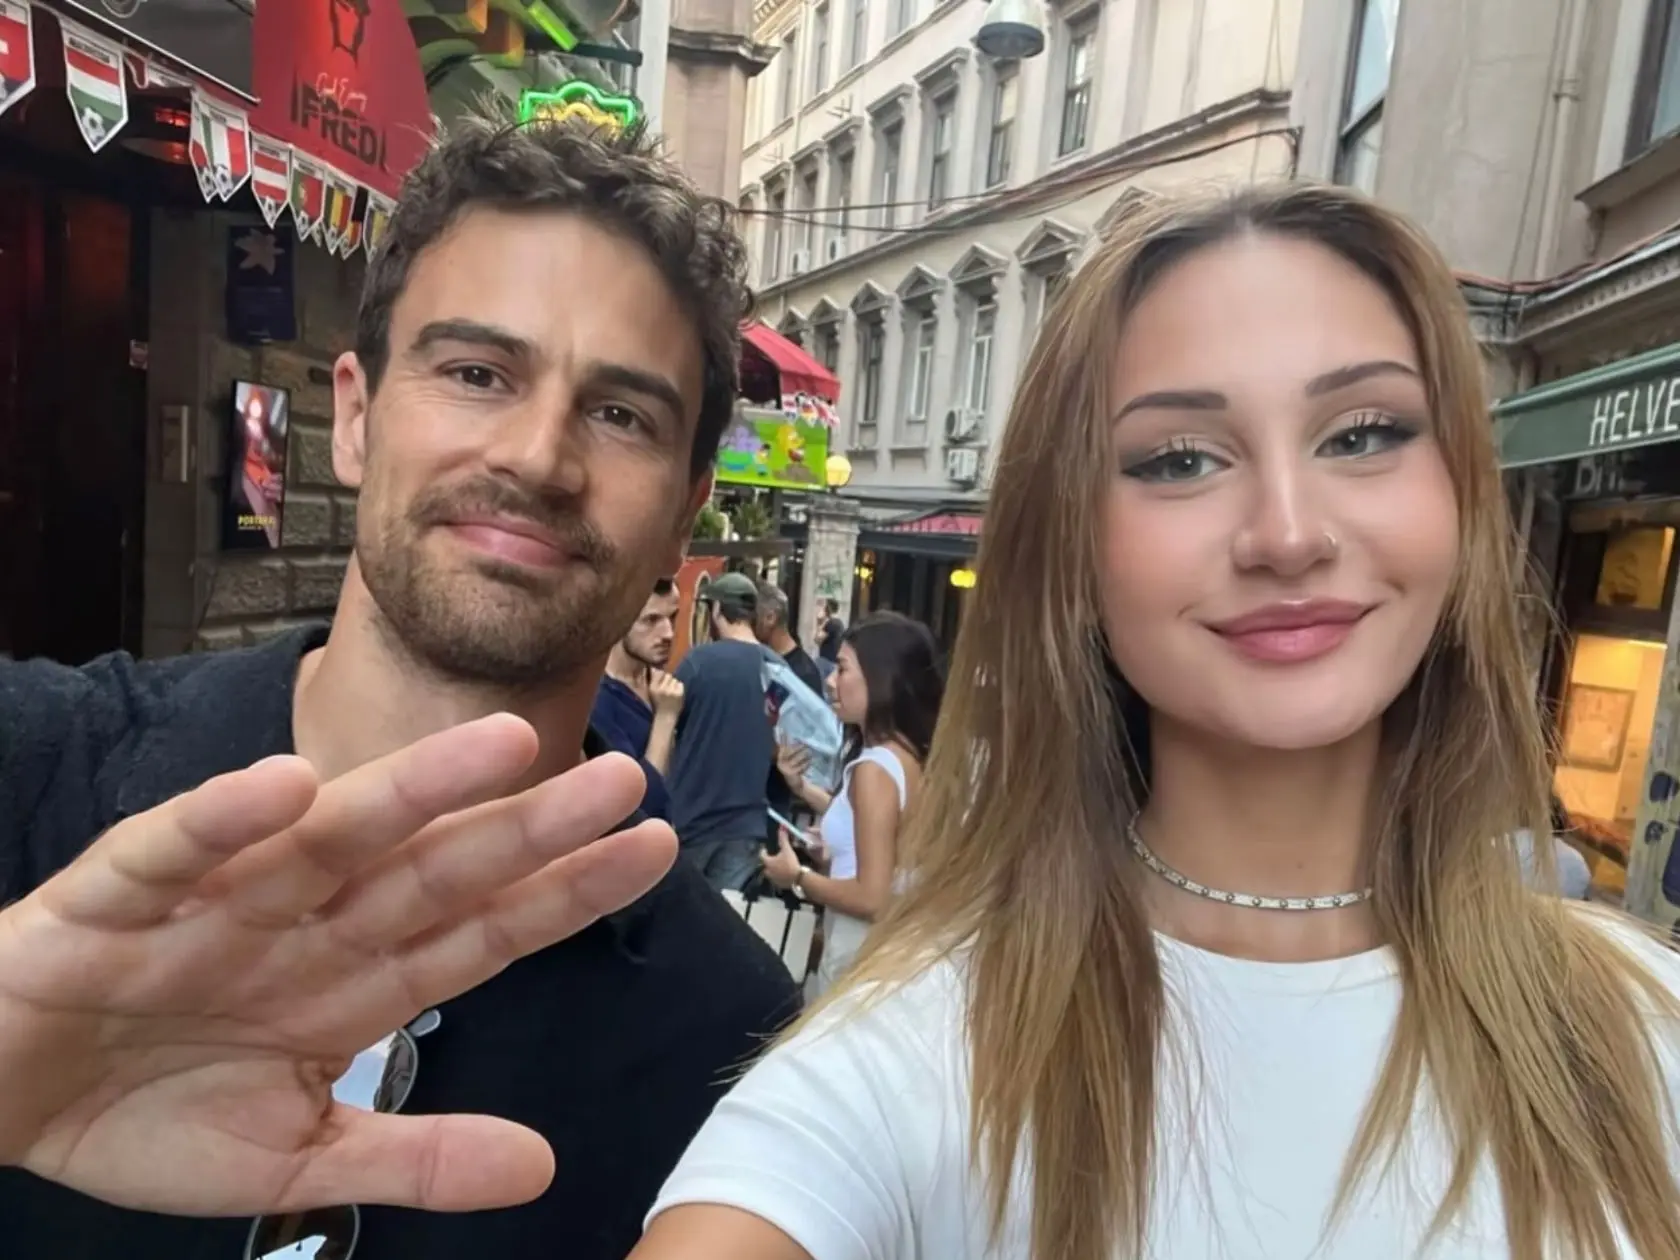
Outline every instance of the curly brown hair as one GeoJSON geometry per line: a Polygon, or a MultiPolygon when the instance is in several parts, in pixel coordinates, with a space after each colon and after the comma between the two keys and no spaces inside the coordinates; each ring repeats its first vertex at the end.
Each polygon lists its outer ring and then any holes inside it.
{"type": "Polygon", "coordinates": [[[459,120],[405,180],[397,207],[368,267],[358,312],[355,348],[372,391],[376,391],[388,362],[391,315],[416,260],[471,207],[576,212],[645,247],[697,329],[705,361],[703,394],[691,457],[691,471],[696,477],[712,464],[736,396],[741,328],[752,310],[744,245],[735,229],[733,208],[699,192],[640,126],[620,130],[592,125],[578,119],[517,125],[486,116],[459,120]]]}

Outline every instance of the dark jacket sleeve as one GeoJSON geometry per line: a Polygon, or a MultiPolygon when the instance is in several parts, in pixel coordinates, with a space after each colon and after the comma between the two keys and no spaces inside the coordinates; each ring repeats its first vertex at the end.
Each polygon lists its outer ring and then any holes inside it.
{"type": "Polygon", "coordinates": [[[94,783],[104,762],[131,724],[132,659],[121,656],[104,658],[78,669],[47,661],[0,661],[0,905],[28,894],[48,876],[73,860],[99,833],[94,783]]]}

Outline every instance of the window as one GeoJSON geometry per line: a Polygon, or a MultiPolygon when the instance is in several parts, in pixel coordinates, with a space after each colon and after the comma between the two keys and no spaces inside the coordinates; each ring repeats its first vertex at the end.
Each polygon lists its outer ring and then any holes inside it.
{"type": "Polygon", "coordinates": [[[858,324],[858,355],[860,387],[858,397],[856,444],[861,447],[875,447],[880,415],[885,345],[885,325],[882,316],[876,315],[860,318],[858,324]]]}
{"type": "Polygon", "coordinates": [[[805,269],[813,265],[815,261],[812,255],[816,242],[815,218],[817,214],[819,171],[814,163],[800,170],[798,192],[796,234],[799,249],[806,254],[805,269]]]}
{"type": "Polygon", "coordinates": [[[951,163],[956,102],[956,92],[950,92],[933,100],[933,114],[931,126],[928,189],[928,206],[930,210],[940,207],[950,197],[951,163]]]}
{"type": "Polygon", "coordinates": [[[813,326],[814,354],[820,363],[831,372],[838,374],[839,366],[839,327],[837,322],[826,322],[813,326]]]}
{"type": "Polygon", "coordinates": [[[749,193],[741,196],[739,202],[739,232],[751,258],[752,235],[756,226],[755,218],[757,211],[754,197],[749,193]]]}
{"type": "Polygon", "coordinates": [[[903,130],[902,121],[895,121],[881,127],[877,133],[879,173],[877,184],[877,197],[881,226],[890,228],[896,223],[903,130]]]}
{"type": "Polygon", "coordinates": [[[1044,289],[1041,316],[1048,313],[1059,299],[1066,287],[1070,274],[1069,268],[1065,265],[1046,275],[1043,284],[1044,289]]]}
{"type": "Polygon", "coordinates": [[[972,334],[967,347],[968,362],[964,388],[964,406],[984,416],[989,409],[991,368],[998,308],[994,302],[984,302],[975,308],[972,334]]]}
{"type": "Polygon", "coordinates": [[[904,31],[911,25],[914,18],[915,0],[890,0],[891,7],[890,11],[888,35],[889,39],[904,31]]]}
{"type": "Polygon", "coordinates": [[[1082,18],[1068,26],[1068,40],[1057,154],[1062,157],[1082,148],[1086,145],[1092,93],[1092,56],[1095,42],[1096,20],[1094,15],[1082,18]]]}
{"type": "Polygon", "coordinates": [[[845,52],[845,62],[847,69],[857,66],[865,57],[867,37],[867,19],[868,13],[867,0],[848,0],[850,7],[850,21],[845,52]]]}
{"type": "Polygon", "coordinates": [[[930,409],[930,399],[937,334],[937,319],[932,310],[923,308],[912,312],[910,319],[911,354],[905,399],[906,436],[913,437],[917,435],[917,426],[924,426],[930,409]]]}
{"type": "Polygon", "coordinates": [[[1643,56],[1639,69],[1629,133],[1628,158],[1634,156],[1680,129],[1680,4],[1675,0],[1652,0],[1649,11],[1643,56]]]}
{"type": "Polygon", "coordinates": [[[791,118],[796,103],[797,47],[797,35],[791,32],[785,39],[779,54],[782,63],[779,69],[778,92],[778,120],[791,118]]]}
{"type": "Polygon", "coordinates": [[[816,6],[813,12],[812,29],[811,95],[818,95],[826,89],[828,69],[830,8],[827,2],[816,6]]]}
{"type": "Polygon", "coordinates": [[[767,192],[767,201],[764,255],[762,270],[766,283],[773,283],[780,278],[783,248],[783,234],[786,215],[786,187],[778,187],[767,192]]]}
{"type": "Polygon", "coordinates": [[[852,186],[855,161],[854,150],[847,148],[836,152],[832,159],[829,200],[832,210],[833,235],[841,242],[839,248],[842,253],[846,250],[850,227],[850,207],[852,203],[852,186]]]}
{"type": "Polygon", "coordinates": [[[1014,64],[998,66],[993,86],[991,123],[986,166],[986,186],[990,188],[1006,183],[1009,178],[1012,153],[1013,131],[1017,108],[1019,72],[1014,64]]]}
{"type": "Polygon", "coordinates": [[[1400,0],[1362,0],[1355,30],[1352,59],[1341,120],[1335,172],[1336,180],[1368,192],[1374,191],[1380,152],[1383,113],[1394,45],[1400,0]]]}

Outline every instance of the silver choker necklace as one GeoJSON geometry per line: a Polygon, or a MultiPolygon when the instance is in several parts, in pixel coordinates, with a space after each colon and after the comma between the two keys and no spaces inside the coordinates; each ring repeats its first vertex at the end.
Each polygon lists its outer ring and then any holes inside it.
{"type": "Polygon", "coordinates": [[[1281,898],[1229,892],[1211,888],[1191,879],[1166,864],[1151,851],[1140,837],[1135,818],[1127,822],[1126,833],[1133,851],[1146,868],[1170,884],[1190,894],[1223,904],[1253,909],[1296,912],[1339,909],[1365,902],[1373,896],[1374,889],[1370,887],[1355,891],[1333,895],[1281,898]]]}

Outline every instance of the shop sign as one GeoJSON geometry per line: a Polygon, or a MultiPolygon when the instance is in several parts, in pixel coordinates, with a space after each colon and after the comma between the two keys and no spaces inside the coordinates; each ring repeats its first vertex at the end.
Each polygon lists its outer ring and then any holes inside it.
{"type": "MultiPolygon", "coordinates": [[[[63,4],[120,30],[133,44],[148,47],[245,96],[252,96],[252,57],[253,19],[249,8],[223,0],[62,0],[63,4]]],[[[304,8],[320,0],[281,0],[278,9],[304,8]]]]}
{"type": "Polygon", "coordinates": [[[349,182],[395,198],[403,177],[422,157],[435,130],[419,55],[399,0],[291,0],[258,4],[253,33],[256,66],[255,85],[260,102],[250,121],[253,128],[341,173],[349,182]]]}
{"type": "Polygon", "coordinates": [[[1671,346],[1519,394],[1500,402],[1493,410],[1502,465],[1509,468],[1549,463],[1680,440],[1680,346],[1671,346]]]}
{"type": "Polygon", "coordinates": [[[829,428],[820,422],[804,422],[778,412],[739,410],[722,437],[714,480],[722,484],[810,491],[825,489],[829,428]]]}
{"type": "Polygon", "coordinates": [[[528,90],[521,95],[519,115],[522,123],[537,120],[559,122],[576,116],[595,125],[617,130],[633,126],[642,116],[640,104],[633,97],[609,93],[587,81],[573,79],[553,90],[528,90]]]}

